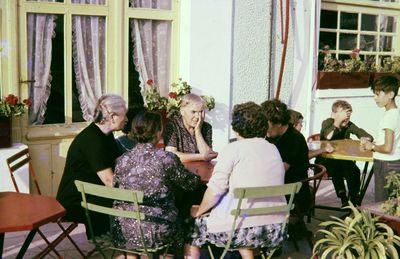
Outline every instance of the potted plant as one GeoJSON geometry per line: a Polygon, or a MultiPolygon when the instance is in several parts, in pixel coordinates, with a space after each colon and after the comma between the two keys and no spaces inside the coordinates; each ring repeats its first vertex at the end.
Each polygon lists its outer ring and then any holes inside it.
{"type": "Polygon", "coordinates": [[[15,95],[9,93],[9,95],[0,100],[0,148],[10,147],[12,142],[11,141],[11,129],[12,117],[19,116],[23,114],[25,110],[25,106],[30,106],[32,103],[30,99],[26,99],[21,103],[15,95]]]}
{"type": "Polygon", "coordinates": [[[349,59],[343,60],[338,60],[332,57],[328,45],[325,45],[319,56],[319,69],[317,81],[317,89],[323,89],[354,88],[368,88],[373,81],[374,80],[381,76],[390,74],[397,76],[400,80],[400,57],[386,58],[383,61],[383,66],[375,67],[375,59],[366,58],[364,61],[359,58],[360,50],[355,48],[349,55],[349,59]]]}
{"type": "Polygon", "coordinates": [[[378,217],[371,216],[371,213],[365,210],[360,211],[351,204],[347,207],[352,213],[344,219],[331,216],[333,220],[324,222],[319,225],[325,228],[317,231],[324,235],[314,246],[313,251],[313,257],[318,256],[322,259],[327,258],[364,258],[368,259],[381,258],[398,258],[398,253],[395,246],[400,246],[400,237],[396,235],[390,227],[384,223],[380,222],[378,217]]]}
{"type": "MultiPolygon", "coordinates": [[[[150,110],[164,111],[167,118],[172,116],[178,114],[180,108],[181,102],[181,98],[185,95],[191,92],[191,86],[185,81],[179,78],[178,82],[175,82],[170,85],[168,96],[165,97],[160,95],[158,88],[154,85],[153,80],[149,79],[147,82],[147,86],[145,91],[143,93],[145,106],[150,110]]],[[[207,110],[212,110],[215,106],[215,99],[210,96],[206,96],[202,95],[201,98],[205,101],[207,110]]]]}

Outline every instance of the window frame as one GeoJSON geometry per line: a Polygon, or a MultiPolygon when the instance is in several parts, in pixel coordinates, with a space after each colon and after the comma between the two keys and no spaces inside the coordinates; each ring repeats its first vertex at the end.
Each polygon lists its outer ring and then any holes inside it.
{"type": "MultiPolygon", "coordinates": [[[[341,54],[350,54],[353,50],[340,50],[340,42],[339,33],[349,33],[357,35],[357,45],[353,48],[359,48],[360,44],[360,35],[377,35],[377,47],[376,51],[369,51],[361,50],[362,55],[374,55],[376,64],[377,66],[381,60],[375,58],[378,56],[396,56],[400,55],[400,9],[399,0],[395,3],[385,2],[365,1],[353,0],[349,1],[341,0],[323,0],[321,6],[321,10],[338,11],[338,17],[336,29],[329,29],[319,28],[320,32],[329,32],[336,33],[336,49],[331,49],[331,53],[335,55],[336,59],[341,54]],[[362,15],[363,14],[381,15],[393,16],[396,20],[396,31],[391,33],[387,32],[379,32],[379,28],[375,31],[361,31],[361,23],[362,15]],[[340,29],[340,18],[341,12],[352,13],[357,13],[358,17],[357,30],[352,30],[340,29]],[[397,37],[393,41],[394,52],[380,51],[379,48],[380,35],[397,37]]],[[[378,17],[378,27],[380,24],[380,20],[378,17]]]]}
{"type": "MultiPolygon", "coordinates": [[[[74,73],[72,63],[72,15],[79,15],[102,16],[106,18],[106,43],[106,80],[105,92],[119,94],[123,96],[125,100],[128,100],[128,78],[129,46],[130,40],[129,19],[133,18],[171,21],[171,80],[178,78],[179,48],[179,33],[180,7],[179,0],[171,0],[171,10],[159,9],[137,8],[129,7],[129,0],[106,0],[105,5],[85,4],[78,4],[74,3],[70,0],[64,0],[64,2],[38,2],[23,0],[18,0],[18,10],[19,38],[17,42],[19,49],[19,81],[27,80],[27,54],[25,50],[27,49],[27,13],[60,14],[64,16],[64,69],[65,73],[64,82],[64,111],[65,122],[56,124],[29,125],[26,113],[21,121],[22,134],[29,140],[56,139],[69,138],[74,136],[90,123],[88,122],[72,122],[72,73],[74,73]]],[[[19,84],[20,99],[28,98],[29,93],[27,84],[19,84]]]]}

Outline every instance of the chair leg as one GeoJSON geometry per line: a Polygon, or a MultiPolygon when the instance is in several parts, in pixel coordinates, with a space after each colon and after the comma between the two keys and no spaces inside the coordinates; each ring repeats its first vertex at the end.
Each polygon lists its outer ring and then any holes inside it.
{"type": "Polygon", "coordinates": [[[55,248],[56,244],[53,242],[49,242],[45,235],[44,236],[43,232],[38,229],[37,231],[38,233],[46,243],[47,245],[46,249],[39,254],[43,256],[43,257],[51,251],[52,251],[56,254],[58,258],[61,258],[61,256],[55,248]],[[44,252],[45,251],[47,252],[44,252]]]}
{"type": "Polygon", "coordinates": [[[69,234],[77,227],[78,227],[78,224],[75,222],[71,223],[71,225],[67,226],[69,227],[65,229],[61,222],[59,220],[57,223],[61,229],[63,233],[59,236],[61,237],[61,235],[63,240],[65,236],[66,237],[67,237],[80,254],[83,258],[85,258],[85,254],[83,252],[78,246],[69,234]]]}

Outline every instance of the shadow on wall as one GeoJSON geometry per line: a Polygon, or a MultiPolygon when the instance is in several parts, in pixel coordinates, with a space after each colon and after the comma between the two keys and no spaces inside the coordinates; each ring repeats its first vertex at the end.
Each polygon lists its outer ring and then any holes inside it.
{"type": "Polygon", "coordinates": [[[229,124],[229,120],[230,112],[227,105],[219,102],[216,102],[215,108],[211,111],[206,112],[206,116],[205,120],[210,123],[213,127],[214,131],[215,129],[222,130],[228,130],[227,125],[229,124]]]}

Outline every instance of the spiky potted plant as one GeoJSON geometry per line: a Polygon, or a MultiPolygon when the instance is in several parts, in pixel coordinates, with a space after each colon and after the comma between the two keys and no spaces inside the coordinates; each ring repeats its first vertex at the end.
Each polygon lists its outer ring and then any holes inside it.
{"type": "Polygon", "coordinates": [[[395,246],[400,246],[400,237],[396,235],[388,225],[379,221],[379,217],[371,216],[371,213],[365,210],[359,210],[351,204],[347,207],[352,213],[343,220],[337,217],[331,216],[332,220],[321,223],[320,226],[325,228],[317,231],[323,234],[322,238],[315,243],[313,250],[313,257],[317,256],[322,259],[327,258],[344,258],[348,259],[357,258],[373,259],[378,258],[398,258],[398,253],[395,246]]]}

